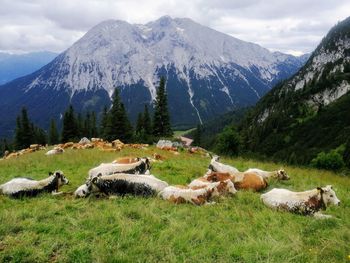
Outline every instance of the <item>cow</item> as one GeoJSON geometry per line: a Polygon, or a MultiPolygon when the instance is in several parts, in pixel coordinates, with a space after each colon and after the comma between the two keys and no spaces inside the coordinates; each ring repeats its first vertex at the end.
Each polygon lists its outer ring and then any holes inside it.
{"type": "MultiPolygon", "coordinates": [[[[223,180],[219,181],[220,183],[219,187],[218,185],[218,190],[220,194],[220,195],[224,195],[231,194],[232,195],[236,193],[237,191],[234,185],[230,179],[225,179],[227,180],[223,180]]],[[[205,178],[201,177],[194,180],[189,184],[188,185],[189,188],[194,189],[204,187],[209,185],[213,182],[205,178]]]]}
{"type": "Polygon", "coordinates": [[[321,210],[325,210],[329,205],[340,205],[340,201],[337,197],[331,185],[328,185],[324,187],[318,187],[314,189],[302,192],[295,192],[285,189],[274,188],[270,191],[266,193],[261,195],[261,199],[265,205],[271,208],[282,210],[303,215],[313,216],[317,218],[330,218],[331,216],[320,213],[321,210]]]}
{"type": "Polygon", "coordinates": [[[230,179],[234,185],[235,189],[240,190],[250,190],[259,191],[265,189],[268,185],[265,179],[259,175],[255,173],[241,172],[232,173],[208,172],[203,178],[207,179],[209,181],[214,182],[226,180],[230,179]]]}
{"type": "Polygon", "coordinates": [[[210,163],[209,168],[211,170],[215,172],[225,173],[229,173],[231,174],[239,172],[240,171],[236,168],[232,166],[224,164],[220,162],[219,161],[220,157],[218,156],[213,156],[210,163]]]}
{"type": "Polygon", "coordinates": [[[255,168],[251,168],[247,170],[244,172],[255,173],[256,173],[263,177],[266,181],[267,180],[270,178],[275,178],[279,180],[289,180],[290,178],[287,173],[286,173],[284,169],[280,169],[275,171],[266,171],[259,169],[255,168]]]}
{"type": "Polygon", "coordinates": [[[138,158],[138,161],[131,163],[103,163],[96,167],[91,169],[88,173],[89,177],[87,178],[92,178],[100,173],[102,176],[106,175],[110,175],[118,173],[139,174],[145,174],[151,168],[149,159],[147,158],[138,158]]]}
{"type": "Polygon", "coordinates": [[[48,156],[51,155],[62,154],[64,151],[65,150],[60,147],[55,147],[54,149],[50,150],[44,154],[48,156]]]}
{"type": "Polygon", "coordinates": [[[75,197],[86,197],[90,195],[117,196],[123,196],[129,194],[131,195],[148,197],[149,196],[154,196],[163,189],[169,185],[165,182],[157,178],[152,175],[140,175],[142,174],[134,175],[122,173],[118,173],[111,175],[105,175],[99,174],[87,180],[86,184],[79,187],[75,192],[75,197]]]}
{"type": "Polygon", "coordinates": [[[123,158],[119,158],[113,161],[112,163],[123,164],[130,164],[140,161],[140,158],[136,157],[121,157],[123,158]]]}
{"type": "Polygon", "coordinates": [[[201,205],[210,204],[213,197],[220,195],[218,188],[221,182],[215,182],[205,186],[195,189],[190,188],[185,186],[186,187],[178,186],[169,186],[162,190],[158,195],[161,199],[168,200],[173,203],[177,204],[186,203],[190,203],[196,205],[201,205]]]}
{"type": "Polygon", "coordinates": [[[45,192],[49,192],[53,194],[61,194],[57,192],[60,187],[69,183],[69,181],[64,175],[62,171],[56,171],[53,173],[49,172],[49,177],[45,179],[37,181],[30,178],[15,178],[4,184],[0,185],[0,193],[14,198],[27,197],[33,197],[45,192]]]}

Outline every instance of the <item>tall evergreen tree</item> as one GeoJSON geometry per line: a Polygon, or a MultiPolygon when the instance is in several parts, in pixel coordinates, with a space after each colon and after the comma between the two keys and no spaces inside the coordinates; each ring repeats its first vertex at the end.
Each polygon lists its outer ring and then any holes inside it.
{"type": "Polygon", "coordinates": [[[23,148],[23,132],[22,128],[21,119],[19,115],[16,119],[16,126],[14,142],[15,149],[18,150],[23,148]]]}
{"type": "Polygon", "coordinates": [[[165,137],[172,136],[173,133],[171,128],[167,102],[167,95],[165,89],[165,78],[161,77],[159,86],[157,91],[156,98],[154,114],[153,123],[153,132],[154,136],[160,137],[165,136],[165,137]]]}
{"type": "Polygon", "coordinates": [[[21,120],[22,136],[23,143],[22,147],[25,148],[29,147],[30,145],[30,144],[34,143],[34,125],[30,122],[26,108],[23,107],[22,110],[21,120]]]}
{"type": "Polygon", "coordinates": [[[144,123],[143,114],[140,112],[138,115],[136,125],[135,132],[138,137],[141,136],[141,135],[144,131],[144,123]]]}
{"type": "Polygon", "coordinates": [[[50,145],[58,144],[59,142],[59,135],[57,129],[56,124],[54,119],[51,119],[49,131],[49,136],[48,141],[50,145]]]}
{"type": "Polygon", "coordinates": [[[120,102],[119,92],[116,88],[113,97],[112,106],[108,114],[106,127],[105,138],[110,141],[117,139],[119,139],[124,142],[131,142],[133,133],[132,127],[125,111],[124,104],[120,102]]]}
{"type": "Polygon", "coordinates": [[[47,136],[46,132],[42,129],[38,127],[35,127],[33,124],[34,134],[34,138],[33,143],[36,143],[42,145],[46,145],[47,143],[47,136]]]}
{"type": "Polygon", "coordinates": [[[63,120],[62,137],[62,142],[75,141],[79,139],[79,134],[77,122],[75,115],[73,106],[71,104],[66,112],[65,112],[63,120]]]}
{"type": "Polygon", "coordinates": [[[100,127],[100,131],[99,132],[101,137],[106,140],[107,138],[107,132],[108,116],[108,110],[106,105],[103,110],[101,121],[100,127]]]}
{"type": "Polygon", "coordinates": [[[94,111],[93,111],[91,115],[91,121],[90,128],[91,126],[90,136],[95,138],[98,137],[98,130],[96,124],[96,115],[94,111]]]}
{"type": "Polygon", "coordinates": [[[149,112],[147,104],[145,104],[144,108],[143,119],[143,123],[145,134],[145,135],[150,136],[152,135],[152,122],[149,112]]]}

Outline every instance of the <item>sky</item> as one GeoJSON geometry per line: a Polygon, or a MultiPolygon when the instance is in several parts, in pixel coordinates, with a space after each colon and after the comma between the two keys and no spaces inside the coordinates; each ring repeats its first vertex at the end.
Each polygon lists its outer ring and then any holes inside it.
{"type": "Polygon", "coordinates": [[[107,19],[115,19],[124,20],[130,23],[139,23],[143,24],[157,19],[162,16],[169,15],[174,18],[179,17],[187,17],[199,23],[240,39],[258,44],[273,51],[279,51],[295,55],[312,52],[331,27],[348,16],[350,16],[350,0],[344,0],[206,0],[70,0],[0,0],[0,51],[15,53],[42,51],[62,52],[69,47],[95,25],[107,19]]]}

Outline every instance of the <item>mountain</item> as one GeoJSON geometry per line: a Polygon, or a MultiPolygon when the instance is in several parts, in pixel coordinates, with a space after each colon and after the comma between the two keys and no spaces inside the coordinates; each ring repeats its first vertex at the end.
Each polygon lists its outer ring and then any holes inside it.
{"type": "Polygon", "coordinates": [[[35,52],[23,54],[12,54],[0,52],[0,85],[8,82],[17,78],[30,74],[39,69],[53,60],[57,55],[56,53],[44,51],[45,52],[35,52]]]}
{"type": "Polygon", "coordinates": [[[350,17],[332,28],[313,53],[305,65],[296,75],[273,89],[260,101],[250,113],[241,126],[241,130],[246,144],[244,148],[252,152],[271,157],[275,159],[306,164],[320,152],[336,148],[348,140],[350,132],[350,17]]]}
{"type": "Polygon", "coordinates": [[[46,128],[50,118],[60,119],[70,102],[78,112],[93,110],[100,113],[104,105],[110,105],[110,99],[116,86],[120,91],[121,97],[132,120],[136,119],[137,114],[143,110],[145,104],[152,104],[160,76],[165,76],[167,80],[167,89],[172,125],[179,127],[188,127],[234,109],[254,104],[277,83],[295,73],[304,64],[304,58],[269,51],[255,44],[243,41],[201,25],[187,18],[175,19],[165,16],[153,22],[142,25],[116,20],[109,20],[101,23],[91,29],[79,40],[50,63],[31,75],[20,78],[0,87],[0,107],[6,110],[0,111],[0,135],[11,134],[15,123],[15,116],[22,106],[26,106],[33,121],[46,128]]]}

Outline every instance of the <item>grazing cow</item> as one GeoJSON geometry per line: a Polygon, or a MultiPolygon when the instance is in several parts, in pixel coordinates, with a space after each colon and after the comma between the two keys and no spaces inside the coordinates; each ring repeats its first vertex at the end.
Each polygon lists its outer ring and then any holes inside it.
{"type": "Polygon", "coordinates": [[[270,178],[276,178],[280,180],[289,180],[290,178],[287,174],[284,169],[280,169],[276,171],[266,171],[259,169],[255,168],[251,168],[247,170],[244,172],[255,173],[256,173],[263,177],[266,181],[267,180],[270,178]]]}
{"type": "MultiPolygon", "coordinates": [[[[231,194],[235,194],[237,191],[234,185],[230,179],[225,179],[227,180],[223,180],[217,181],[221,183],[220,184],[218,187],[218,190],[221,195],[231,194]]],[[[193,189],[205,187],[214,182],[207,179],[202,177],[203,178],[198,178],[192,181],[188,186],[189,188],[193,189]]]]}
{"type": "Polygon", "coordinates": [[[121,164],[117,163],[103,163],[96,167],[91,169],[88,174],[90,179],[99,174],[103,175],[102,176],[106,175],[110,175],[118,173],[139,174],[145,174],[148,169],[149,171],[150,167],[150,162],[148,158],[138,158],[140,159],[136,162],[124,164],[122,162],[121,164]]]}
{"type": "Polygon", "coordinates": [[[249,190],[259,191],[266,188],[268,184],[267,183],[265,179],[259,175],[255,173],[241,172],[232,173],[228,173],[210,172],[212,173],[208,173],[203,177],[205,178],[209,181],[214,182],[221,181],[229,179],[233,182],[235,189],[240,190],[249,190]]]}
{"type": "Polygon", "coordinates": [[[215,156],[213,157],[212,158],[209,166],[209,170],[210,169],[215,172],[225,173],[229,173],[231,174],[239,172],[239,170],[232,166],[224,164],[219,162],[219,156],[215,156]]]}
{"type": "Polygon", "coordinates": [[[177,186],[169,186],[162,190],[158,195],[160,197],[165,200],[168,200],[173,203],[177,204],[186,203],[190,203],[196,205],[204,205],[210,203],[211,199],[216,196],[219,196],[218,186],[220,185],[220,182],[215,182],[203,187],[196,189],[192,189],[187,187],[177,186]]]}
{"type": "Polygon", "coordinates": [[[312,190],[301,192],[295,192],[285,189],[281,189],[275,188],[270,191],[266,193],[261,195],[261,199],[265,205],[271,208],[278,209],[295,213],[305,215],[309,215],[314,216],[318,218],[328,218],[332,216],[321,214],[319,210],[325,210],[327,206],[332,205],[339,205],[340,201],[337,197],[331,185],[328,185],[324,187],[318,187],[312,190]]]}
{"type": "Polygon", "coordinates": [[[75,195],[77,197],[86,197],[90,195],[90,194],[97,195],[101,194],[107,196],[111,196],[115,195],[119,196],[123,196],[128,194],[138,196],[142,196],[146,197],[155,195],[169,185],[165,181],[160,180],[152,175],[140,175],[142,174],[134,175],[119,173],[116,174],[103,176],[100,174],[88,180],[86,184],[81,186],[76,190],[75,195]]]}
{"type": "Polygon", "coordinates": [[[45,192],[50,192],[53,194],[60,194],[56,192],[61,186],[69,183],[68,179],[64,175],[61,171],[56,171],[53,173],[49,172],[49,177],[45,179],[39,181],[28,178],[15,178],[4,184],[0,185],[0,193],[7,195],[11,197],[17,198],[25,196],[32,197],[45,192]]]}
{"type": "Polygon", "coordinates": [[[48,153],[47,151],[45,155],[51,155],[62,154],[64,151],[65,150],[59,147],[55,147],[54,149],[48,151],[48,153]]]}

